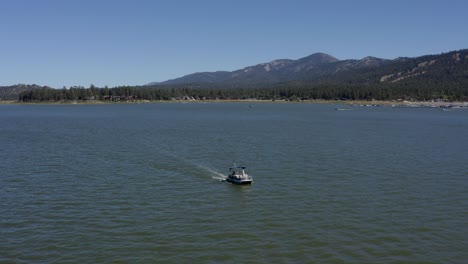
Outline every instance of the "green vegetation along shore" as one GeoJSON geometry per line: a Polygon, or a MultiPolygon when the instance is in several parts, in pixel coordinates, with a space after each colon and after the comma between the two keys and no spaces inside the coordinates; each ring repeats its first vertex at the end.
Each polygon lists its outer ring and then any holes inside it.
{"type": "Polygon", "coordinates": [[[320,100],[332,100],[353,101],[357,100],[370,101],[374,100],[383,101],[468,101],[468,88],[462,85],[456,86],[437,85],[431,86],[413,86],[407,87],[403,86],[369,85],[365,86],[359,85],[336,85],[329,84],[312,86],[292,85],[280,85],[271,87],[251,88],[193,88],[171,87],[147,87],[141,86],[133,87],[99,88],[92,86],[88,88],[74,87],[67,89],[54,89],[46,87],[37,88],[22,92],[18,96],[18,102],[53,102],[76,101],[108,101],[112,102],[123,101],[137,101],[203,100],[276,100],[297,101],[320,100]]]}
{"type": "Polygon", "coordinates": [[[26,102],[11,100],[6,100],[0,101],[0,104],[14,104],[55,105],[85,105],[120,104],[165,103],[246,103],[250,104],[275,103],[301,103],[345,105],[367,107],[414,107],[437,108],[445,109],[448,108],[468,108],[468,102],[454,101],[418,101],[390,100],[383,101],[381,100],[298,100],[294,101],[288,100],[267,100],[245,99],[239,99],[235,100],[231,99],[199,100],[189,99],[174,99],[172,100],[136,100],[122,101],[83,100],[53,101],[32,101],[26,102]]]}

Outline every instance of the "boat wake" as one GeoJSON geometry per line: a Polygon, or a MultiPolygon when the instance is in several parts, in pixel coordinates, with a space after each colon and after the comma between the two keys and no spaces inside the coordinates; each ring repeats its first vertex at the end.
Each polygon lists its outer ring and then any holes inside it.
{"type": "Polygon", "coordinates": [[[201,171],[203,171],[207,172],[209,176],[213,179],[221,181],[223,181],[226,179],[226,175],[223,174],[207,166],[196,163],[194,160],[188,159],[185,158],[179,155],[177,155],[173,152],[169,150],[160,149],[159,151],[164,155],[167,156],[184,163],[187,165],[192,166],[197,168],[201,171]]]}
{"type": "Polygon", "coordinates": [[[223,174],[214,170],[215,169],[210,168],[206,166],[201,165],[197,165],[197,167],[210,173],[211,178],[217,180],[224,181],[226,178],[227,177],[223,174]]]}

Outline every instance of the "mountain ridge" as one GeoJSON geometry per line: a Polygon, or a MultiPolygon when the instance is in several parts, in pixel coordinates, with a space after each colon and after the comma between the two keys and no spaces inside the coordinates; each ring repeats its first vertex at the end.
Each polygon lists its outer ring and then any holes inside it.
{"type": "Polygon", "coordinates": [[[286,91],[279,97],[316,98],[328,99],[333,98],[365,99],[372,98],[382,99],[397,98],[442,99],[468,100],[468,48],[435,55],[426,55],[412,58],[406,57],[401,57],[391,60],[368,56],[358,60],[354,59],[339,60],[327,54],[321,53],[315,53],[297,60],[281,59],[246,67],[231,72],[227,71],[196,73],[172,80],[174,84],[161,83],[137,86],[122,86],[111,88],[96,89],[93,85],[86,89],[82,87],[70,87],[70,89],[54,89],[44,86],[22,84],[9,86],[0,86],[0,100],[14,100],[20,98],[24,101],[41,99],[54,100],[64,100],[92,98],[91,94],[98,98],[120,96],[153,100],[169,99],[171,94],[176,97],[192,93],[205,98],[235,98],[239,97],[250,98],[278,98],[278,90],[286,91]]]}
{"type": "Polygon", "coordinates": [[[466,61],[468,54],[468,50],[464,49],[435,55],[427,55],[416,57],[399,57],[392,60],[369,56],[359,59],[350,59],[340,60],[328,54],[319,52],[294,60],[290,59],[280,59],[245,67],[237,70],[231,71],[197,72],[180,77],[157,83],[150,83],[146,86],[164,86],[197,84],[211,85],[215,84],[230,87],[242,87],[252,85],[263,85],[301,81],[308,81],[314,83],[327,81],[334,83],[354,83],[359,82],[363,84],[389,82],[396,82],[417,77],[421,75],[429,76],[433,67],[437,62],[450,63],[445,57],[450,57],[454,61],[466,61]]]}
{"type": "Polygon", "coordinates": [[[233,82],[238,82],[242,83],[249,82],[269,82],[286,81],[294,79],[303,74],[317,71],[318,75],[322,75],[334,71],[338,71],[350,68],[358,68],[379,65],[388,60],[370,56],[368,56],[360,60],[340,60],[326,53],[318,52],[295,60],[291,59],[278,59],[265,63],[261,63],[232,71],[197,72],[161,82],[154,82],[147,84],[147,86],[156,85],[169,85],[189,83],[210,83],[233,82]],[[326,69],[325,65],[329,66],[334,63],[338,63],[336,68],[332,69],[326,69]]]}
{"type": "Polygon", "coordinates": [[[184,76],[185,79],[175,79],[174,84],[159,84],[148,86],[122,86],[111,88],[105,87],[101,89],[92,85],[88,88],[80,87],[71,87],[67,89],[53,89],[47,86],[29,85],[17,85],[0,87],[0,100],[5,100],[34,101],[101,100],[168,100],[185,97],[212,99],[238,99],[253,98],[263,100],[267,99],[308,100],[312,99],[379,100],[395,100],[399,99],[418,100],[451,100],[468,101],[468,48],[435,55],[426,55],[412,58],[402,57],[390,60],[368,56],[358,60],[353,59],[339,60],[327,54],[314,54],[297,60],[281,59],[246,67],[232,72],[224,71],[200,73],[184,76]]]}
{"type": "Polygon", "coordinates": [[[325,53],[318,52],[296,60],[288,59],[278,59],[265,63],[261,63],[232,71],[197,72],[161,82],[154,82],[147,84],[147,86],[154,85],[167,85],[187,83],[212,83],[238,80],[242,78],[252,79],[252,77],[257,81],[264,81],[266,78],[275,80],[278,79],[273,73],[281,70],[288,66],[293,65],[296,67],[309,67],[323,63],[335,62],[339,60],[334,57],[325,53]]]}

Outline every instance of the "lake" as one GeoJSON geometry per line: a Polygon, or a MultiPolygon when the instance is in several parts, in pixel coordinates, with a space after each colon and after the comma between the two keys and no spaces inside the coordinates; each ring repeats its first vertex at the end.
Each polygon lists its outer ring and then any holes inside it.
{"type": "Polygon", "coordinates": [[[151,104],[65,105],[0,105],[0,263],[398,263],[464,263],[468,257],[468,109],[453,109],[446,111],[430,108],[357,107],[321,104],[291,103],[157,103],[151,104]],[[255,182],[250,186],[237,186],[222,181],[234,163],[247,167],[255,182]],[[335,111],[336,107],[351,109],[347,111],[335,111]]]}

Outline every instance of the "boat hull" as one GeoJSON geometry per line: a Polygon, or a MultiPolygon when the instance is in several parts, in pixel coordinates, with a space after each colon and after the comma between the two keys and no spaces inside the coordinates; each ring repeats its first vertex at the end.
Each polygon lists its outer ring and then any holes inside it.
{"type": "Polygon", "coordinates": [[[227,179],[226,177],[226,180],[227,182],[239,185],[247,185],[252,184],[252,180],[250,179],[233,179],[228,177],[227,179]]]}

